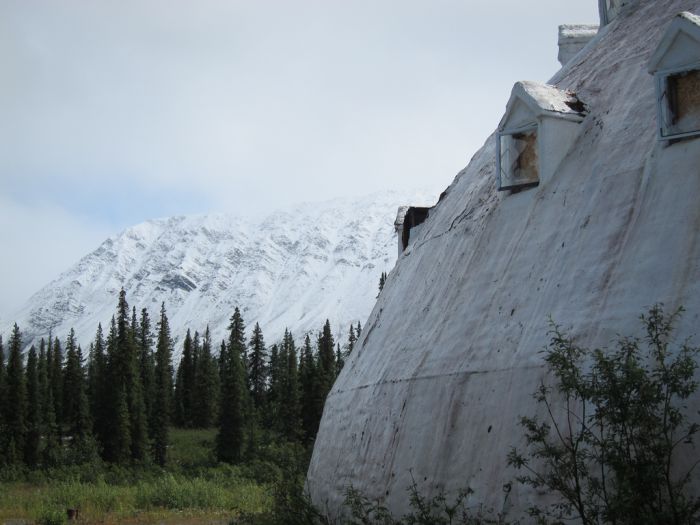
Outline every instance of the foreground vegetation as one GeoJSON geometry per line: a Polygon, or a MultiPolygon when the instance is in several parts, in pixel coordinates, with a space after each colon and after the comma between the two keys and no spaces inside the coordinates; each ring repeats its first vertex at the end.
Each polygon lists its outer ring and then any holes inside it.
{"type": "Polygon", "coordinates": [[[310,450],[318,428],[325,399],[362,327],[351,325],[346,346],[336,345],[328,320],[314,339],[308,333],[298,351],[292,334],[286,331],[282,342],[267,349],[261,327],[256,324],[248,340],[239,308],[231,315],[228,338],[222,341],[216,356],[207,326],[202,336],[187,329],[177,370],[172,364],[173,342],[164,303],[154,332],[148,311],[129,307],[122,289],[106,337],[99,325],[86,359],[72,329],[64,342],[50,334],[23,356],[22,333],[16,324],[8,342],[7,360],[0,341],[0,518],[25,518],[51,523],[61,519],[67,508],[78,508],[84,520],[117,520],[192,516],[248,520],[271,507],[272,493],[300,494],[310,450]]]}
{"type": "Polygon", "coordinates": [[[258,461],[234,465],[218,463],[213,453],[216,433],[216,429],[194,430],[172,429],[169,450],[171,460],[166,468],[155,466],[123,467],[98,461],[86,464],[39,470],[20,467],[3,469],[0,484],[0,520],[19,519],[41,523],[61,523],[66,521],[66,509],[78,508],[81,521],[112,523],[189,522],[220,520],[224,523],[243,515],[255,516],[272,507],[272,488],[282,477],[281,465],[285,463],[304,462],[305,455],[295,456],[299,451],[290,446],[264,446],[258,461]]]}
{"type": "MultiPolygon", "coordinates": [[[[585,348],[576,343],[576,339],[552,323],[550,343],[543,354],[550,374],[533,395],[546,417],[523,416],[520,421],[527,446],[524,450],[512,449],[507,460],[517,473],[514,481],[530,486],[541,493],[558,496],[551,504],[530,507],[526,516],[510,516],[467,503],[478,497],[467,487],[456,495],[441,493],[430,499],[423,496],[415,483],[408,489],[409,514],[396,518],[380,501],[372,500],[350,487],[347,494],[348,522],[354,525],[377,523],[384,525],[466,525],[534,523],[539,525],[573,523],[588,525],[690,525],[700,523],[700,495],[695,493],[700,475],[697,469],[700,462],[693,440],[700,430],[697,413],[688,411],[687,400],[697,395],[697,376],[700,348],[674,339],[674,330],[683,310],[666,313],[661,305],[656,305],[640,317],[643,329],[642,337],[620,337],[613,348],[585,348]]],[[[508,499],[511,483],[504,485],[504,497],[508,499]]]]}
{"type": "MultiPolygon", "coordinates": [[[[64,419],[55,443],[48,434],[26,432],[20,441],[7,431],[2,437],[6,453],[0,472],[0,520],[17,519],[48,525],[66,522],[66,509],[79,509],[82,523],[213,523],[251,525],[305,525],[334,523],[400,525],[561,524],[572,520],[587,525],[632,525],[637,523],[687,525],[700,522],[700,497],[690,491],[698,479],[696,463],[678,464],[679,453],[691,451],[700,426],[685,408],[686,401],[696,395],[699,348],[674,340],[673,332],[682,310],[667,315],[659,304],[640,317],[644,330],[642,337],[621,337],[613,348],[587,349],[553,324],[550,343],[543,355],[550,374],[533,395],[546,417],[521,417],[526,447],[512,450],[507,459],[515,471],[513,480],[559,497],[552,505],[529,508],[527,516],[508,516],[472,503],[479,498],[467,487],[456,495],[443,493],[427,499],[415,483],[407,489],[408,514],[396,518],[382,503],[348,487],[344,517],[333,522],[319,514],[302,491],[312,440],[318,420],[308,416],[321,407],[341,362],[343,352],[334,353],[328,326],[318,336],[319,351],[314,357],[307,340],[299,362],[289,333],[281,348],[274,346],[268,359],[259,327],[254,330],[247,355],[239,311],[233,315],[229,342],[222,345],[217,378],[222,404],[217,410],[219,426],[209,429],[166,427],[147,442],[154,454],[117,461],[103,452],[104,443],[70,426],[73,419],[64,419]],[[316,370],[314,382],[292,381],[297,367],[316,370]],[[303,411],[303,384],[308,385],[309,410],[303,411]],[[23,462],[15,446],[25,444],[23,462]],[[239,412],[226,412],[232,403],[239,412]]],[[[195,339],[188,337],[175,383],[171,419],[182,426],[194,427],[198,414],[186,384],[197,370],[185,368],[201,359],[195,339]]],[[[13,341],[5,385],[19,384],[17,370],[23,370],[13,341]]],[[[48,424],[53,406],[51,381],[45,381],[48,424]]],[[[37,368],[30,355],[26,375],[30,385],[37,368]]],[[[5,430],[18,422],[6,410],[5,430]]],[[[132,438],[127,446],[122,452],[135,450],[132,438]]],[[[127,407],[125,421],[134,420],[127,407]]],[[[43,397],[30,397],[30,404],[43,397]]]]}

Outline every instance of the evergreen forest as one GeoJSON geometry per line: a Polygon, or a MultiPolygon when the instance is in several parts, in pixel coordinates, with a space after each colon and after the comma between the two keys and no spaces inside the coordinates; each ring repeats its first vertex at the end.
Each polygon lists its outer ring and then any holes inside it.
{"type": "Polygon", "coordinates": [[[321,325],[317,334],[308,334],[298,343],[288,329],[280,342],[268,346],[258,323],[249,332],[238,308],[231,314],[227,339],[213,342],[208,326],[201,332],[188,329],[182,340],[180,363],[173,363],[174,345],[165,304],[154,321],[145,308],[130,307],[123,289],[108,327],[98,326],[88,349],[81,348],[72,329],[65,339],[49,334],[25,353],[20,329],[16,324],[7,342],[0,341],[0,481],[14,482],[38,479],[49,481],[66,473],[98,472],[97,481],[104,482],[105,472],[139,480],[146,473],[157,478],[176,471],[186,479],[202,477],[202,468],[232,466],[236,475],[262,485],[283,480],[300,486],[322,414],[325,399],[361,331],[360,323],[350,326],[348,339],[342,345],[335,341],[329,320],[321,325]],[[192,453],[172,445],[183,440],[196,443],[191,448],[208,459],[190,464],[196,472],[182,472],[182,457],[192,453]]]}

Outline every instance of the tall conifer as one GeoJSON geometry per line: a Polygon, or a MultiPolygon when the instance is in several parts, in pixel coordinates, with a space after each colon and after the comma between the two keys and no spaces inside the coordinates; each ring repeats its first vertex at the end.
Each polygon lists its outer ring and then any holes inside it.
{"type": "Polygon", "coordinates": [[[245,369],[243,365],[243,359],[246,345],[243,320],[237,307],[236,307],[229,326],[229,338],[228,343],[223,351],[223,356],[221,360],[221,394],[219,416],[219,430],[217,436],[217,456],[220,461],[231,463],[240,461],[244,453],[245,420],[245,413],[248,403],[245,369]]]}
{"type": "Polygon", "coordinates": [[[59,338],[55,337],[52,345],[53,351],[49,371],[49,378],[52,395],[54,403],[54,413],[60,436],[63,420],[63,352],[59,338]]]}
{"type": "Polygon", "coordinates": [[[79,403],[79,393],[82,388],[82,369],[81,365],[78,361],[77,349],[74,329],[71,329],[67,338],[65,348],[66,362],[63,377],[63,391],[64,395],[63,412],[62,420],[68,425],[70,434],[73,434],[73,424],[76,417],[77,407],[79,403]]]}
{"type": "Polygon", "coordinates": [[[42,429],[46,422],[46,418],[48,391],[48,369],[46,349],[46,342],[44,338],[41,338],[39,347],[39,351],[37,363],[37,377],[39,393],[39,400],[40,418],[42,422],[42,429]]]}
{"type": "Polygon", "coordinates": [[[162,303],[157,337],[155,363],[155,393],[152,437],[153,435],[153,454],[154,460],[159,466],[164,466],[167,460],[168,429],[172,399],[172,364],[171,360],[172,346],[169,324],[164,303],[162,303]]]}
{"type": "Polygon", "coordinates": [[[26,424],[27,432],[24,453],[24,460],[27,465],[31,467],[36,467],[40,460],[41,417],[40,388],[38,370],[38,359],[35,347],[32,345],[28,353],[26,371],[27,399],[27,413],[26,424]]]}
{"type": "Polygon", "coordinates": [[[153,351],[153,336],[151,328],[151,321],[147,309],[143,307],[141,314],[137,332],[136,341],[139,361],[144,403],[148,427],[148,431],[149,437],[153,438],[154,418],[155,386],[155,359],[153,351]]]}
{"type": "Polygon", "coordinates": [[[188,328],[183,344],[183,350],[176,377],[175,394],[175,421],[177,425],[184,427],[192,427],[193,412],[192,408],[194,391],[194,346],[190,330],[188,328]]]}
{"type": "MultiPolygon", "coordinates": [[[[0,436],[5,433],[4,429],[6,408],[6,379],[5,362],[4,349],[2,340],[2,336],[0,336],[0,436]]],[[[0,438],[0,451],[2,451],[2,438],[0,438]]]]}
{"type": "Polygon", "coordinates": [[[108,389],[110,385],[110,378],[108,374],[107,359],[105,352],[106,345],[101,324],[97,328],[94,341],[91,346],[88,368],[87,388],[94,434],[102,446],[109,441],[108,434],[110,426],[110,415],[109,411],[110,403],[110,393],[108,389]]]}
{"type": "Polygon", "coordinates": [[[198,353],[197,364],[195,372],[195,386],[194,405],[195,425],[201,428],[209,428],[215,424],[218,406],[218,401],[220,394],[220,386],[218,368],[217,364],[211,352],[211,340],[209,328],[207,325],[205,332],[200,351],[198,353]]]}
{"type": "Polygon", "coordinates": [[[41,432],[44,437],[44,445],[41,454],[41,459],[44,466],[55,466],[59,464],[61,460],[61,450],[59,440],[59,432],[56,421],[55,412],[55,407],[49,375],[51,362],[53,362],[51,337],[49,336],[48,345],[42,337],[40,344],[40,348],[38,364],[38,375],[40,388],[41,408],[41,417],[42,425],[41,432]]]}
{"type": "Polygon", "coordinates": [[[81,349],[75,346],[75,331],[71,328],[66,345],[66,364],[64,376],[64,392],[65,396],[64,409],[64,420],[76,446],[84,447],[85,443],[92,435],[91,429],[92,425],[87,397],[87,392],[85,374],[83,366],[81,349]]]}
{"type": "Polygon", "coordinates": [[[335,376],[337,377],[342,369],[344,365],[344,358],[343,354],[341,350],[340,343],[337,343],[336,354],[336,365],[335,376]]]}
{"type": "Polygon", "coordinates": [[[282,363],[285,368],[285,372],[283,375],[283,393],[281,401],[281,409],[280,418],[283,423],[283,432],[287,439],[291,441],[298,441],[302,436],[301,405],[301,392],[299,379],[297,355],[294,340],[291,333],[285,329],[285,334],[280,355],[282,363]]]}
{"type": "Polygon", "coordinates": [[[354,326],[351,323],[348,336],[348,340],[346,346],[346,355],[350,355],[354,349],[357,338],[354,326]]]}
{"type": "Polygon", "coordinates": [[[316,418],[315,413],[315,394],[317,390],[318,376],[318,372],[313,353],[312,346],[309,334],[306,335],[300,359],[299,373],[299,377],[302,395],[302,423],[304,440],[307,444],[312,441],[315,435],[316,430],[315,425],[316,418]]]}
{"type": "MultiPolygon", "coordinates": [[[[129,319],[129,308],[126,298],[126,291],[122,288],[119,295],[116,320],[117,336],[115,361],[112,367],[113,372],[115,390],[117,394],[115,409],[117,413],[121,408],[121,394],[126,395],[126,412],[128,416],[128,433],[130,438],[129,449],[129,456],[135,461],[139,462],[145,459],[147,452],[148,444],[146,415],[135,338],[135,332],[129,319]]],[[[118,426],[122,424],[122,418],[118,417],[114,419],[118,426]]],[[[125,435],[127,429],[119,429],[118,435],[125,435]]],[[[132,322],[135,315],[135,309],[132,313],[132,322]]],[[[120,450],[119,457],[124,456],[120,450]]]]}
{"type": "Polygon", "coordinates": [[[9,344],[9,353],[7,365],[6,393],[7,399],[7,411],[5,417],[5,426],[7,433],[5,441],[5,455],[6,460],[10,465],[19,462],[23,459],[26,434],[26,419],[27,403],[26,384],[21,352],[21,334],[18,326],[15,322],[9,344]]]}
{"type": "Polygon", "coordinates": [[[259,411],[264,406],[266,394],[266,388],[268,380],[267,351],[265,347],[264,338],[262,331],[258,323],[256,323],[249,344],[250,350],[248,358],[248,382],[254,407],[259,411]]]}
{"type": "Polygon", "coordinates": [[[281,405],[283,393],[283,377],[282,364],[283,358],[282,354],[284,349],[280,349],[277,344],[273,344],[270,350],[270,355],[268,371],[269,381],[267,392],[266,408],[265,415],[265,424],[268,428],[272,428],[281,431],[282,429],[282,423],[279,416],[281,411],[281,405]]]}

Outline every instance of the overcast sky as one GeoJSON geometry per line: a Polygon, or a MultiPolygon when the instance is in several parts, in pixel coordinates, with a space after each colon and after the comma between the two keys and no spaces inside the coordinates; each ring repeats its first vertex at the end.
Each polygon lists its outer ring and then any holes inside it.
{"type": "Polygon", "coordinates": [[[598,23],[596,0],[185,0],[3,0],[0,4],[0,254],[0,316],[5,318],[37,290],[108,236],[144,220],[161,216],[218,211],[258,215],[295,202],[361,194],[397,186],[445,188],[497,125],[515,80],[546,80],[557,71],[557,25],[561,23],[598,23]]]}

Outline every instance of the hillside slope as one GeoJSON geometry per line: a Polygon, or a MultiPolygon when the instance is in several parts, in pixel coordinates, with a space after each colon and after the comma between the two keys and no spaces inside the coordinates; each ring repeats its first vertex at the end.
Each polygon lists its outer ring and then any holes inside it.
{"type": "MultiPolygon", "coordinates": [[[[13,317],[23,331],[25,344],[51,332],[63,339],[72,326],[84,348],[91,342],[100,321],[105,329],[115,310],[119,290],[124,286],[130,306],[148,309],[155,325],[161,303],[165,301],[173,336],[182,338],[187,327],[202,332],[209,323],[215,342],[224,337],[229,318],[238,305],[248,326],[259,321],[269,343],[280,340],[286,326],[297,336],[319,329],[327,317],[335,330],[346,330],[350,322],[365,321],[376,299],[379,275],[392,267],[396,258],[396,243],[393,223],[397,207],[406,202],[434,202],[434,198],[424,191],[378,193],[363,197],[308,204],[273,214],[259,221],[224,215],[185,216],[147,221],[106,240],[103,244],[33,296],[13,317]]],[[[4,335],[9,336],[9,327],[5,327],[4,335]]]]}

